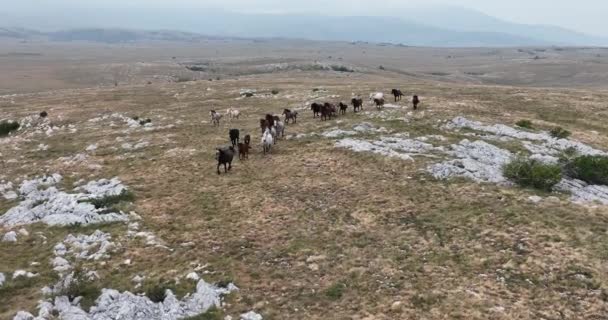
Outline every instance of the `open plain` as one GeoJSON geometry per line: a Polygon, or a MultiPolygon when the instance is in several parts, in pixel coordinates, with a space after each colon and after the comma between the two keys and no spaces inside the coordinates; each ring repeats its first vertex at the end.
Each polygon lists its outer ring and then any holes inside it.
{"type": "Polygon", "coordinates": [[[143,295],[169,305],[164,289],[169,289],[185,302],[204,281],[219,298],[205,308],[176,307],[162,318],[237,319],[323,319],[605,319],[608,312],[608,191],[597,185],[592,197],[578,189],[547,192],[523,188],[501,180],[499,157],[521,154],[551,157],[564,145],[591,154],[608,151],[608,50],[599,48],[559,48],[439,49],[356,43],[329,43],[289,40],[211,40],[205,43],[152,43],[114,44],[3,41],[0,52],[0,119],[21,122],[21,128],[0,139],[0,236],[11,234],[0,245],[0,319],[10,319],[21,310],[38,316],[40,308],[50,311],[40,318],[102,319],[113,306],[98,303],[107,289],[143,295]],[[266,156],[261,153],[259,119],[268,113],[281,114],[285,108],[298,111],[298,123],[286,124],[286,134],[266,156]],[[228,173],[216,174],[215,148],[229,145],[228,130],[234,128],[252,136],[252,150],[248,160],[234,160],[228,173]],[[311,102],[347,102],[360,94],[365,109],[322,121],[310,112],[311,102]],[[241,111],[240,119],[222,118],[219,126],[213,126],[208,113],[233,107],[241,111]],[[556,126],[569,130],[573,136],[557,141],[540,136],[556,126]],[[370,92],[384,91],[388,103],[379,111],[367,101],[370,92]],[[405,94],[403,101],[393,102],[390,89],[399,87],[405,94]],[[409,101],[414,93],[422,99],[419,110],[413,111],[409,101]],[[98,238],[80,246],[68,235],[98,238]],[[516,121],[531,120],[534,129],[517,128],[516,121]],[[498,124],[509,126],[498,131],[484,127],[498,124]],[[70,302],[62,306],[55,297],[66,297],[70,302]],[[521,138],[521,131],[539,136],[521,138]]]}

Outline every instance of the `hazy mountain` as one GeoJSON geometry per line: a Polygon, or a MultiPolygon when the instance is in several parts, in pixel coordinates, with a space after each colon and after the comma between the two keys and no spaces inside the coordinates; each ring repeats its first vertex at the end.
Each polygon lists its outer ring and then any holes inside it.
{"type": "Polygon", "coordinates": [[[5,21],[21,27],[56,31],[48,35],[54,40],[84,40],[105,42],[171,39],[195,41],[200,34],[233,37],[273,37],[311,39],[315,40],[388,42],[419,46],[503,46],[546,45],[595,45],[608,44],[608,41],[556,27],[520,25],[503,21],[472,10],[448,7],[424,8],[399,13],[401,17],[335,17],[319,15],[301,15],[243,14],[224,12],[220,10],[144,9],[121,10],[101,9],[84,12],[58,11],[48,13],[48,17],[11,14],[5,21]],[[158,35],[126,30],[180,30],[191,34],[158,35]]]}
{"type": "Polygon", "coordinates": [[[438,6],[410,9],[407,13],[408,20],[440,28],[459,31],[477,31],[481,30],[492,32],[520,35],[556,44],[587,45],[608,45],[608,39],[597,36],[593,36],[559,27],[553,26],[520,24],[508,22],[485,14],[475,10],[460,7],[438,6]]]}

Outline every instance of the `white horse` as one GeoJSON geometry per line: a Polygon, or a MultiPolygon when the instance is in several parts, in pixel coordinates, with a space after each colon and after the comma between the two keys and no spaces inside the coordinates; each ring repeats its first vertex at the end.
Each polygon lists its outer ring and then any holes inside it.
{"type": "Polygon", "coordinates": [[[229,119],[239,119],[241,113],[240,111],[236,109],[231,107],[226,110],[226,114],[228,115],[229,119]]]}
{"type": "Polygon", "coordinates": [[[274,140],[270,130],[268,129],[267,128],[263,135],[261,142],[263,147],[263,154],[270,153],[273,143],[274,145],[274,140]]]}

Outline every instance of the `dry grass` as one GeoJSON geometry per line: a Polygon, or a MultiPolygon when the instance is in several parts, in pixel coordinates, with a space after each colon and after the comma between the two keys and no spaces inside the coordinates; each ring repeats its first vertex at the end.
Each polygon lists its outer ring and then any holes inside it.
{"type": "MultiPolygon", "coordinates": [[[[237,314],[254,308],[268,319],[542,319],[600,319],[606,314],[608,218],[606,209],[581,207],[565,201],[535,205],[525,202],[531,191],[461,181],[437,182],[422,172],[430,160],[422,157],[409,162],[335,149],[332,140],[313,137],[280,141],[271,155],[263,156],[259,145],[258,118],[268,112],[278,113],[287,106],[301,106],[318,86],[328,90],[322,96],[337,94],[346,102],[353,92],[365,94],[378,88],[392,88],[397,79],[359,74],[294,73],[243,77],[238,80],[204,81],[144,86],[125,86],[116,88],[72,90],[15,97],[15,104],[2,110],[15,118],[47,109],[51,121],[74,123],[80,131],[16,142],[21,149],[3,148],[1,165],[3,178],[18,181],[21,176],[59,172],[72,180],[118,177],[135,193],[134,210],[144,218],[143,224],[175,250],[171,252],[121,238],[126,228],[121,225],[102,226],[124,244],[104,267],[98,266],[102,286],[133,291],[132,276],[144,272],[151,286],[189,273],[197,263],[209,264],[207,281],[234,281],[242,290],[230,298],[224,314],[237,314]],[[237,128],[252,135],[255,150],[248,161],[234,162],[230,174],[215,175],[214,148],[228,143],[229,128],[237,128]],[[148,132],[140,129],[125,134],[126,126],[116,121],[117,127],[94,125],[87,120],[112,111],[149,118],[158,126],[175,124],[174,128],[148,132]],[[92,142],[100,146],[89,158],[102,167],[93,171],[82,165],[66,166],[56,159],[82,152],[92,142]],[[209,122],[209,110],[223,110],[238,105],[245,117],[213,128],[209,122]],[[279,90],[275,98],[248,98],[236,101],[240,89],[279,90]],[[127,152],[116,139],[122,137],[128,142],[149,141],[151,145],[141,150],[127,152]],[[48,152],[33,151],[41,141],[49,145],[48,152]],[[119,265],[126,257],[134,262],[126,268],[119,265]],[[180,247],[186,242],[195,242],[195,249],[180,247]],[[390,308],[398,300],[402,307],[390,308]]],[[[287,134],[320,132],[333,127],[347,128],[364,120],[415,136],[437,133],[436,122],[460,115],[492,122],[513,123],[520,119],[531,119],[540,128],[561,126],[573,132],[575,138],[606,149],[608,126],[596,115],[608,112],[604,102],[607,96],[600,92],[447,85],[398,79],[399,83],[421,96],[423,112],[413,116],[409,124],[352,114],[327,122],[313,120],[309,111],[302,111],[297,125],[287,125],[287,134]],[[581,102],[580,95],[594,97],[581,102]],[[589,134],[590,128],[601,134],[589,134]]],[[[12,244],[0,243],[0,271],[8,272],[25,267],[33,260],[40,261],[44,276],[18,289],[12,289],[0,312],[2,318],[22,308],[32,310],[40,297],[39,290],[53,275],[46,270],[52,246],[69,232],[63,228],[29,227],[50,237],[45,247],[33,240],[12,244]]],[[[0,199],[0,210],[13,205],[0,199]]],[[[446,135],[452,142],[461,137],[446,135]]],[[[399,116],[405,116],[405,109],[398,109],[399,116]]]]}

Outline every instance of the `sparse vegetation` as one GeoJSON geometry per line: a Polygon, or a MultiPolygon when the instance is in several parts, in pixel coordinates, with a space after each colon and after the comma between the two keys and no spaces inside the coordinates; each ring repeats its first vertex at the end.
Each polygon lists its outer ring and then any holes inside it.
{"type": "Polygon", "coordinates": [[[571,177],[577,179],[593,184],[608,185],[608,157],[596,155],[596,156],[587,155],[578,157],[568,162],[565,167],[566,174],[571,177]]]}
{"type": "Polygon", "coordinates": [[[212,306],[208,311],[202,314],[195,316],[186,318],[183,320],[220,320],[224,319],[224,313],[219,309],[214,306],[212,306]]]}
{"type": "Polygon", "coordinates": [[[156,284],[149,287],[145,289],[145,294],[151,301],[156,303],[163,302],[166,296],[166,291],[167,289],[171,289],[169,286],[160,284],[156,284]]]}
{"type": "Polygon", "coordinates": [[[86,278],[82,270],[78,269],[74,272],[74,281],[60,294],[68,296],[72,300],[78,297],[83,297],[80,303],[84,310],[88,311],[90,307],[94,305],[96,300],[101,294],[101,288],[97,282],[86,279],[86,278]]]}
{"type": "Polygon", "coordinates": [[[96,209],[106,209],[112,212],[114,208],[115,210],[115,206],[123,202],[134,202],[135,198],[134,194],[128,190],[122,190],[124,191],[117,195],[107,196],[102,198],[85,200],[87,201],[84,202],[88,202],[94,205],[96,209]]]}
{"type": "Polygon", "coordinates": [[[7,121],[3,121],[1,122],[0,123],[0,137],[9,135],[12,132],[18,130],[20,126],[18,122],[7,121]]]}
{"type": "Polygon", "coordinates": [[[351,68],[341,65],[333,65],[329,67],[331,68],[331,70],[339,72],[346,72],[351,73],[355,71],[351,68]]]}
{"type": "Polygon", "coordinates": [[[535,160],[519,157],[503,167],[503,174],[509,179],[523,187],[530,187],[548,192],[551,191],[554,186],[562,180],[562,168],[558,165],[544,164],[535,160]]]}
{"type": "Polygon", "coordinates": [[[380,70],[386,70],[384,66],[381,65],[377,68],[380,70]]]}
{"type": "Polygon", "coordinates": [[[533,129],[533,125],[532,121],[524,119],[522,120],[520,120],[515,124],[519,127],[529,129],[533,129]]]}
{"type": "Polygon", "coordinates": [[[564,139],[568,138],[571,134],[571,132],[562,128],[563,127],[556,127],[551,130],[550,131],[550,135],[555,138],[558,139],[564,139]]]}
{"type": "Polygon", "coordinates": [[[326,296],[331,300],[337,300],[341,299],[343,295],[346,288],[345,284],[341,282],[337,282],[325,290],[325,296],[326,296]]]}
{"type": "Polygon", "coordinates": [[[274,95],[275,95],[279,94],[279,90],[278,89],[274,89],[270,92],[274,95]]]}

